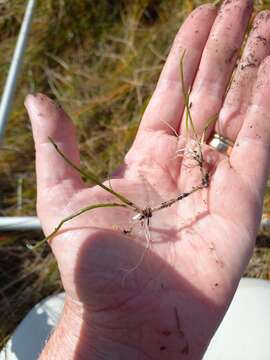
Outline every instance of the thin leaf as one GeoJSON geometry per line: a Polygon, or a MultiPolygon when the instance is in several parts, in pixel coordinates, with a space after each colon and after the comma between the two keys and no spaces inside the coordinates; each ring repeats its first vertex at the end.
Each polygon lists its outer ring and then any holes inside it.
{"type": "Polygon", "coordinates": [[[208,130],[210,126],[218,120],[218,114],[217,114],[213,116],[208,119],[204,127],[203,132],[201,139],[201,143],[205,143],[204,142],[205,135],[208,130]]]}
{"type": "Polygon", "coordinates": [[[59,148],[52,138],[50,136],[49,139],[52,144],[61,157],[74,169],[82,175],[86,180],[90,180],[91,181],[105,190],[113,195],[120,200],[120,201],[129,206],[133,209],[139,212],[142,210],[138,207],[132,202],[122,195],[118,193],[109,187],[108,187],[101,182],[99,180],[95,175],[95,174],[88,170],[87,172],[81,169],[68,158],[66,156],[59,148]]]}
{"type": "Polygon", "coordinates": [[[219,7],[221,4],[223,0],[215,0],[214,2],[213,0],[213,5],[217,7],[219,7]]]}
{"type": "Polygon", "coordinates": [[[184,58],[186,51],[185,49],[180,60],[180,74],[182,90],[183,95],[184,99],[184,103],[186,112],[186,117],[185,121],[186,125],[186,131],[188,135],[189,127],[189,122],[191,126],[191,128],[196,139],[197,140],[198,140],[198,136],[193,122],[191,113],[190,108],[190,102],[189,98],[191,90],[190,88],[187,92],[186,89],[184,79],[184,58]]]}
{"type": "Polygon", "coordinates": [[[77,212],[61,220],[52,233],[50,234],[42,240],[35,245],[33,245],[27,244],[28,249],[33,250],[33,251],[40,247],[41,246],[47,241],[49,242],[56,234],[65,223],[75,218],[88,211],[99,208],[123,207],[127,208],[129,207],[125,204],[111,203],[103,203],[99,204],[90,205],[88,206],[83,208],[77,212]]]}
{"type": "Polygon", "coordinates": [[[207,121],[204,127],[204,131],[207,131],[210,126],[211,125],[215,122],[217,121],[218,117],[218,116],[216,113],[215,115],[210,117],[207,121]]]}

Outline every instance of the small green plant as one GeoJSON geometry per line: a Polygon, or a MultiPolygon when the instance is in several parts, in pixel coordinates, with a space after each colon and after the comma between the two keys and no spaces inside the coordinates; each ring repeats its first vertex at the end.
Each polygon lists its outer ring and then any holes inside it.
{"type": "MultiPolygon", "coordinates": [[[[204,188],[209,187],[209,173],[205,168],[205,159],[204,161],[202,146],[204,142],[205,134],[209,127],[217,117],[216,116],[208,120],[205,126],[201,138],[197,133],[194,123],[192,119],[191,109],[189,97],[190,89],[186,90],[184,79],[184,63],[185,51],[184,51],[180,61],[180,75],[184,100],[185,110],[185,121],[187,137],[186,141],[186,145],[183,152],[191,157],[199,167],[201,175],[201,181],[197,186],[193,186],[189,191],[183,192],[172,198],[163,202],[156,206],[152,207],[147,206],[143,208],[139,206],[121,194],[115,191],[101,182],[92,171],[84,171],[71,161],[59,148],[52,138],[49,139],[55,149],[62,158],[66,162],[83,177],[83,180],[90,181],[115,197],[116,202],[92,204],[81,209],[77,212],[61,220],[52,233],[39,242],[35,246],[27,245],[30,249],[34,250],[43,245],[46,241],[50,242],[51,240],[58,232],[65,223],[86,212],[99,208],[107,208],[120,207],[129,209],[136,214],[132,217],[134,223],[139,222],[143,225],[146,241],[146,246],[139,262],[134,268],[127,270],[129,272],[135,270],[142,261],[151,244],[150,224],[150,220],[157,212],[172,206],[179,201],[204,188]]],[[[122,229],[123,234],[128,234],[132,233],[133,227],[129,229],[122,229]]]]}

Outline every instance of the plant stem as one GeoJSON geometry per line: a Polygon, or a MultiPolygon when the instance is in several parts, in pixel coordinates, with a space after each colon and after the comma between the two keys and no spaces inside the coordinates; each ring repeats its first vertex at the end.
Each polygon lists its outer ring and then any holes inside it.
{"type": "Polygon", "coordinates": [[[184,49],[184,51],[181,57],[180,64],[180,74],[182,90],[186,112],[186,130],[188,134],[189,125],[189,121],[190,122],[192,130],[196,140],[199,141],[197,133],[193,122],[191,113],[190,108],[189,95],[190,91],[188,90],[186,90],[184,79],[184,59],[186,51],[184,49]]]}
{"type": "Polygon", "coordinates": [[[34,246],[28,244],[27,247],[32,250],[35,250],[42,245],[47,241],[49,242],[56,234],[65,223],[86,212],[95,209],[99,208],[120,207],[129,208],[129,206],[125,204],[111,203],[105,203],[101,204],[97,204],[91,205],[83,208],[77,212],[61,220],[57,226],[55,228],[52,233],[51,233],[46,237],[35,245],[32,245],[34,246]]]}
{"type": "Polygon", "coordinates": [[[112,189],[108,187],[98,180],[98,178],[91,172],[90,171],[86,172],[79,167],[75,164],[68,158],[66,156],[59,148],[58,146],[50,136],[49,139],[51,143],[52,143],[56,150],[63,159],[74,169],[78,172],[86,179],[91,181],[113,195],[126,205],[130,207],[138,212],[142,211],[139,207],[122,195],[116,192],[112,189]]]}

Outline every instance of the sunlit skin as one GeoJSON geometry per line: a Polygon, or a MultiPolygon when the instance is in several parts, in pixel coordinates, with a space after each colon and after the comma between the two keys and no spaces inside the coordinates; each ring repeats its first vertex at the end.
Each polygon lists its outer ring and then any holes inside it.
{"type": "MultiPolygon", "coordinates": [[[[193,119],[198,135],[202,134],[204,126],[209,117],[219,113],[219,119],[212,129],[236,142],[230,157],[218,153],[207,145],[203,147],[205,165],[210,171],[210,186],[156,213],[150,219],[151,246],[146,252],[146,238],[144,228],[137,222],[129,235],[122,231],[131,227],[135,212],[125,209],[98,209],[80,216],[67,223],[51,241],[52,250],[57,260],[66,294],[65,308],[60,322],[39,359],[201,359],[209,342],[225,313],[252,252],[261,214],[263,195],[269,171],[270,120],[270,13],[266,11],[257,15],[254,28],[250,34],[230,90],[225,97],[226,89],[236,62],[252,10],[252,2],[245,0],[226,1],[218,13],[213,5],[202,5],[190,15],[178,32],[152,98],[144,114],[134,143],[111,181],[112,188],[141,207],[158,205],[201,183],[199,167],[181,153],[181,149],[191,147],[187,140],[179,66],[181,55],[185,49],[184,70],[186,88],[192,87],[190,99],[193,119]]],[[[50,234],[61,219],[90,204],[117,201],[114,197],[98,187],[88,188],[82,181],[79,174],[62,159],[48,140],[50,136],[68,157],[78,164],[79,156],[74,127],[65,112],[42,94],[28,96],[25,103],[31,119],[36,149],[36,165],[38,194],[37,209],[45,234],[50,234]]]]}

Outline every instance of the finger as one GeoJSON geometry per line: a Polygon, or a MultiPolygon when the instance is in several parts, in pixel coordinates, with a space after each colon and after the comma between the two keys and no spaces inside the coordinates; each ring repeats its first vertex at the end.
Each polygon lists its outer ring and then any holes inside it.
{"type": "MultiPolygon", "coordinates": [[[[226,89],[228,83],[236,61],[239,49],[240,49],[252,10],[252,0],[228,0],[223,3],[212,29],[210,35],[203,53],[201,62],[194,83],[190,97],[190,102],[193,104],[191,110],[196,131],[200,136],[208,119],[219,113],[222,105],[226,89]]],[[[183,121],[181,129],[183,134],[186,132],[185,125],[183,121]]]]}
{"type": "Polygon", "coordinates": [[[191,86],[198,67],[202,52],[208,37],[211,28],[216,15],[216,7],[210,4],[199,7],[189,16],[182,26],[177,34],[161,74],[156,88],[154,93],[144,114],[139,130],[138,134],[146,130],[164,130],[172,134],[171,128],[178,132],[179,124],[184,108],[183,97],[180,81],[180,59],[185,49],[185,83],[187,87],[191,86]]]}
{"type": "Polygon", "coordinates": [[[258,72],[258,77],[253,92],[251,104],[248,109],[247,115],[238,136],[230,158],[231,166],[235,168],[239,175],[243,177],[249,185],[251,190],[255,191],[258,195],[258,199],[263,193],[269,173],[270,159],[270,104],[269,100],[270,96],[270,56],[268,56],[261,65],[258,72]]]}
{"type": "Polygon", "coordinates": [[[44,201],[48,200],[48,194],[54,190],[58,190],[53,192],[54,201],[58,201],[65,202],[70,196],[72,192],[82,186],[82,181],[79,174],[69,166],[57,152],[49,140],[49,136],[54,140],[67,157],[77,164],[79,164],[79,155],[76,142],[74,126],[64,111],[51,100],[42,94],[37,94],[36,96],[28,95],[25,102],[26,107],[31,121],[36,151],[36,165],[37,181],[38,199],[42,198],[44,201]]]}
{"type": "Polygon", "coordinates": [[[223,135],[234,142],[242,126],[247,109],[251,99],[252,90],[257,76],[258,69],[264,58],[270,54],[270,11],[263,11],[256,16],[253,27],[244,50],[242,58],[239,64],[230,88],[227,95],[216,126],[216,132],[223,135]]]}

